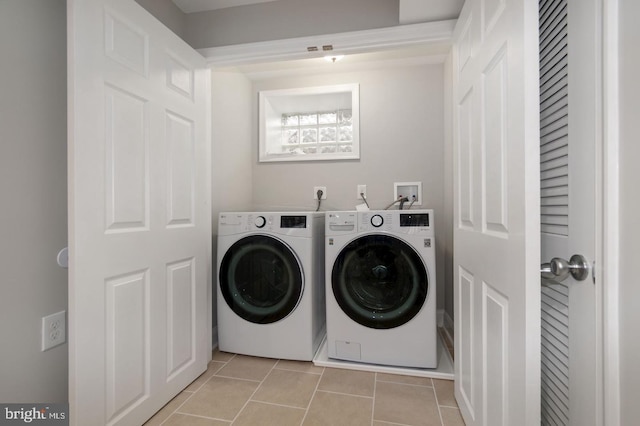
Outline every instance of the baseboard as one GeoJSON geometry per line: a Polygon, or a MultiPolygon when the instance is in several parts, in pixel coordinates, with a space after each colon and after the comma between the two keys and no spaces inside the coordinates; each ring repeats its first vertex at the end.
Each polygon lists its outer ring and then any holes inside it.
{"type": "Polygon", "coordinates": [[[455,358],[454,341],[454,327],[453,320],[446,311],[443,314],[443,324],[439,329],[440,335],[447,349],[447,353],[453,363],[455,358]]]}
{"type": "Polygon", "coordinates": [[[214,351],[217,347],[218,349],[218,328],[219,327],[216,326],[212,327],[212,351],[214,351]]]}
{"type": "Polygon", "coordinates": [[[454,321],[446,311],[444,311],[443,316],[443,322],[442,327],[445,333],[446,333],[446,337],[452,342],[454,341],[454,321]]]}

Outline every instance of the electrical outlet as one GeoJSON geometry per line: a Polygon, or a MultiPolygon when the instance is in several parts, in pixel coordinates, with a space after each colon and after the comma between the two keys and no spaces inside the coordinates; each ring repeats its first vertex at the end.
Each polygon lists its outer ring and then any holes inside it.
{"type": "Polygon", "coordinates": [[[321,198],[322,200],[327,199],[327,190],[325,186],[315,186],[313,189],[313,199],[316,200],[318,199],[317,192],[318,194],[318,190],[320,190],[323,192],[321,198]]]}
{"type": "Polygon", "coordinates": [[[66,311],[62,311],[42,318],[42,351],[45,351],[49,349],[62,344],[66,342],[66,311]]]}
{"type": "Polygon", "coordinates": [[[360,184],[358,184],[357,187],[357,199],[363,199],[363,196],[360,194],[363,194],[365,199],[367,196],[367,189],[366,185],[360,184]]]}

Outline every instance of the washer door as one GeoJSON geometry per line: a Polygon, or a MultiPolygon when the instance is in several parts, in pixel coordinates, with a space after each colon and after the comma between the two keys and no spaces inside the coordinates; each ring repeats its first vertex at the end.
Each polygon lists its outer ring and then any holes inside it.
{"type": "Polygon", "coordinates": [[[386,235],[367,235],[358,238],[348,244],[339,254],[333,266],[332,275],[332,287],[334,295],[341,308],[351,319],[364,326],[376,329],[387,329],[397,327],[411,320],[421,309],[426,299],[429,285],[427,272],[422,260],[415,250],[400,239],[386,235]]]}
{"type": "Polygon", "coordinates": [[[298,304],[303,292],[303,274],[301,265],[291,248],[278,239],[262,235],[253,235],[242,239],[233,244],[225,254],[221,263],[219,274],[219,283],[222,294],[228,305],[238,316],[253,323],[268,324],[281,320],[293,312],[298,304]]]}

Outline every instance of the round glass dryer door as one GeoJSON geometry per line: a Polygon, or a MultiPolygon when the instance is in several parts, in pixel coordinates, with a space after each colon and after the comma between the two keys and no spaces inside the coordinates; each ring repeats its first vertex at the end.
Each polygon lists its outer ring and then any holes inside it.
{"type": "Polygon", "coordinates": [[[339,254],[333,266],[332,275],[332,289],[339,306],[351,319],[364,326],[376,329],[387,329],[397,327],[411,320],[421,309],[426,299],[429,285],[427,272],[423,262],[415,250],[400,239],[386,235],[366,235],[358,238],[348,244],[339,254]]]}
{"type": "Polygon", "coordinates": [[[262,235],[252,235],[239,240],[226,252],[221,263],[219,275],[220,288],[227,305],[240,317],[253,323],[268,324],[281,320],[290,314],[297,306],[303,291],[303,275],[302,268],[296,256],[290,248],[278,239],[262,235]]]}

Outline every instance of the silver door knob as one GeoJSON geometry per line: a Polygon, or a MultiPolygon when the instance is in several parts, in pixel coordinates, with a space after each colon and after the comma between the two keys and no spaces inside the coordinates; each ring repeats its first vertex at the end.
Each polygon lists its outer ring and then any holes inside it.
{"type": "Polygon", "coordinates": [[[567,278],[570,274],[576,281],[583,281],[588,277],[589,271],[589,265],[586,260],[582,255],[573,255],[569,262],[561,258],[553,258],[550,263],[545,263],[541,265],[541,275],[543,279],[552,280],[557,282],[561,282],[567,278]]]}

